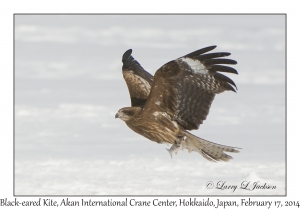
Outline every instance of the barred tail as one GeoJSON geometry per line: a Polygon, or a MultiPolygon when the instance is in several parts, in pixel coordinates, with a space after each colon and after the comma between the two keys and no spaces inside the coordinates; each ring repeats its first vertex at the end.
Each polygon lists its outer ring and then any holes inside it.
{"type": "Polygon", "coordinates": [[[199,153],[206,159],[210,161],[216,162],[217,161],[228,161],[233,158],[232,157],[223,152],[230,152],[237,153],[240,151],[236,150],[241,148],[232,147],[218,144],[217,144],[200,138],[191,134],[191,133],[187,132],[184,134],[188,137],[187,138],[184,143],[183,141],[182,144],[182,150],[186,149],[190,152],[195,151],[199,153]]]}

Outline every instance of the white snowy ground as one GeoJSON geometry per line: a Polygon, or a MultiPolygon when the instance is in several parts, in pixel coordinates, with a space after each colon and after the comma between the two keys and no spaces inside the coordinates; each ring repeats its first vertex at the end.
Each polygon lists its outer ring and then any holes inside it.
{"type": "Polygon", "coordinates": [[[285,33],[284,16],[237,16],[206,15],[150,16],[98,16],[44,15],[24,16],[18,14],[15,18],[15,195],[286,195],[285,178],[285,33]],[[243,148],[240,153],[231,155],[235,158],[227,163],[212,163],[205,160],[198,154],[182,151],[171,159],[165,148],[170,146],[156,144],[134,133],[121,120],[115,120],[114,116],[118,109],[130,105],[127,88],[121,74],[121,56],[129,48],[133,48],[133,55],[147,71],[153,74],[164,63],[193,51],[210,45],[219,45],[215,51],[232,52],[231,58],[238,61],[237,69],[240,75],[228,75],[238,85],[238,93],[227,92],[216,96],[207,119],[194,134],[208,140],[218,143],[243,148]],[[252,191],[239,189],[243,181],[249,182],[249,188],[255,181],[262,185],[276,186],[276,190],[256,189],[252,191]],[[238,186],[234,192],[230,189],[221,190],[216,188],[217,182],[226,182],[224,186],[238,186]],[[207,189],[206,185],[210,181],[214,183],[213,189],[207,189]]]}
{"type": "Polygon", "coordinates": [[[257,162],[253,163],[236,163],[234,162],[213,164],[209,162],[181,159],[179,155],[174,161],[167,158],[169,157],[148,159],[136,155],[126,159],[111,159],[111,158],[96,160],[78,160],[70,159],[48,160],[26,161],[17,162],[16,167],[16,191],[17,195],[285,195],[285,178],[284,163],[272,163],[268,165],[257,162]],[[261,186],[265,185],[271,187],[276,186],[276,189],[260,189],[254,188],[256,182],[261,186]],[[213,186],[209,183],[213,182],[213,186]]]}

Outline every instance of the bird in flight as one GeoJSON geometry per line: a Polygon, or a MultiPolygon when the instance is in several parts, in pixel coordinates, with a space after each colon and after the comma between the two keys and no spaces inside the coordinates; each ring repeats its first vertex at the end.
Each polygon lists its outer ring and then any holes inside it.
{"type": "Polygon", "coordinates": [[[230,152],[237,153],[239,148],[222,145],[211,142],[198,137],[187,131],[198,129],[206,118],[215,95],[227,91],[237,92],[236,84],[230,78],[218,72],[234,73],[238,74],[236,70],[226,65],[238,64],[235,60],[221,58],[231,54],[226,52],[206,53],[216,48],[216,46],[209,46],[198,50],[164,64],[163,66],[156,71],[154,77],[141,66],[138,61],[133,58],[131,49],[127,50],[123,55],[122,60],[123,64],[122,69],[123,76],[127,84],[131,100],[131,107],[125,107],[120,109],[114,117],[119,118],[125,122],[127,126],[137,133],[154,142],[161,143],[172,144],[171,148],[167,149],[172,157],[173,153],[177,154],[177,151],[186,149],[190,152],[195,151],[199,153],[206,159],[210,161],[227,161],[233,158],[224,152],[230,152]]]}

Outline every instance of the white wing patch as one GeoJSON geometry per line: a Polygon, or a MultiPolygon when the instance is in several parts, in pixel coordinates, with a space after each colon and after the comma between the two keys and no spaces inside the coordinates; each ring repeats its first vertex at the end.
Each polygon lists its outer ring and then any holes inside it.
{"type": "Polygon", "coordinates": [[[156,117],[160,116],[161,117],[162,116],[168,118],[170,121],[171,119],[171,118],[166,112],[162,112],[156,111],[152,114],[156,117]]]}
{"type": "Polygon", "coordinates": [[[190,66],[194,73],[207,74],[208,74],[208,70],[206,68],[199,60],[195,60],[190,58],[186,58],[182,57],[183,58],[177,59],[179,60],[186,63],[186,64],[190,66]]]}
{"type": "Polygon", "coordinates": [[[170,119],[170,116],[165,112],[161,112],[161,115],[169,119],[170,119]]]}
{"type": "Polygon", "coordinates": [[[156,117],[160,114],[160,113],[157,111],[152,114],[156,117]]]}

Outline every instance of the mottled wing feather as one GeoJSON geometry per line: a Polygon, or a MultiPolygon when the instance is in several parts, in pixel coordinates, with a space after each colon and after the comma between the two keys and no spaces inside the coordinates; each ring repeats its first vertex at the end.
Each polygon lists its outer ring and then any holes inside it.
{"type": "Polygon", "coordinates": [[[122,68],[123,76],[125,80],[130,94],[131,100],[131,106],[143,106],[146,102],[151,89],[151,85],[153,80],[153,76],[151,74],[144,70],[142,66],[131,56],[132,50],[130,49],[124,53],[122,58],[123,66],[122,68]]]}
{"type": "Polygon", "coordinates": [[[151,91],[145,106],[145,111],[153,112],[157,111],[166,112],[185,129],[188,130],[198,129],[200,124],[205,120],[209,112],[210,107],[216,94],[223,92],[227,90],[235,91],[236,85],[232,80],[219,72],[238,73],[235,69],[227,66],[217,65],[218,64],[236,64],[236,61],[229,59],[222,59],[218,58],[230,55],[230,53],[217,53],[203,54],[215,48],[215,46],[205,48],[201,49],[169,62],[163,66],[155,73],[151,91]]]}

